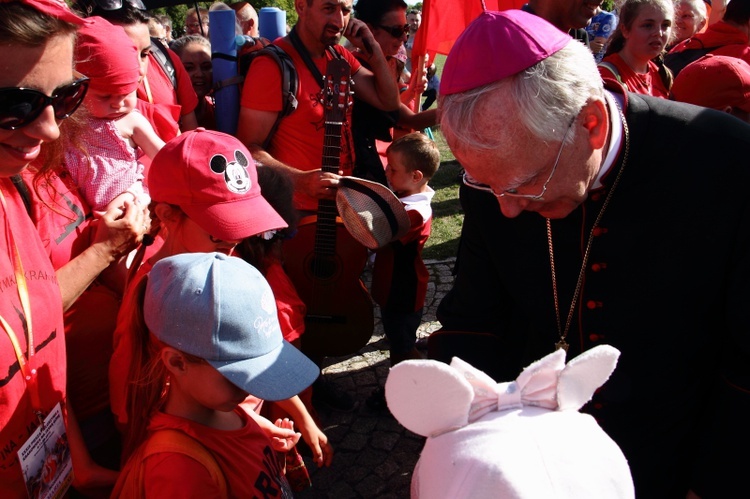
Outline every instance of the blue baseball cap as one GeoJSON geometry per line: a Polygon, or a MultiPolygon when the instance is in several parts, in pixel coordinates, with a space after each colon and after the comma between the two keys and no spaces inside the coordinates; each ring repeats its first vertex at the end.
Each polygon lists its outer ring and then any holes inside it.
{"type": "Polygon", "coordinates": [[[283,400],[296,395],[312,384],[319,374],[319,367],[282,337],[273,292],[260,272],[240,258],[218,253],[186,253],[162,259],[155,264],[149,274],[144,306],[144,318],[150,332],[167,345],[205,360],[236,386],[261,399],[272,401],[283,400]]]}

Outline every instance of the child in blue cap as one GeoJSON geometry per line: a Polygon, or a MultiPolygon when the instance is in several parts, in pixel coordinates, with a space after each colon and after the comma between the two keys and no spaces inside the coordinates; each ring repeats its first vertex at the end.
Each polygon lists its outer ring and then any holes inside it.
{"type": "MultiPolygon", "coordinates": [[[[125,443],[125,452],[128,457],[113,496],[176,495],[203,497],[253,497],[257,496],[292,497],[276,451],[285,452],[299,440],[300,435],[291,431],[286,438],[271,438],[240,405],[249,394],[272,401],[289,398],[310,385],[319,373],[318,367],[282,337],[272,291],[260,272],[240,259],[219,253],[187,253],[165,258],[156,263],[147,277],[137,283],[135,306],[127,311],[133,334],[139,339],[133,361],[141,374],[138,379],[131,379],[133,386],[128,406],[130,424],[125,443]]],[[[292,422],[285,420],[276,423],[292,431],[292,422]]]]}

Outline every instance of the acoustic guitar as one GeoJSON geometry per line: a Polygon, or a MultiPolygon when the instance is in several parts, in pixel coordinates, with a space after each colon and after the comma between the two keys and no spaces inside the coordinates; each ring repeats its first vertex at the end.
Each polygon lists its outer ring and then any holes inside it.
{"type": "MultiPolygon", "coordinates": [[[[302,336],[302,351],[312,357],[340,356],[355,353],[367,344],[372,335],[374,327],[373,302],[361,276],[368,257],[367,250],[348,233],[338,215],[335,200],[319,200],[317,215],[303,218],[294,237],[284,243],[285,268],[307,308],[305,332],[302,336]]],[[[328,62],[323,91],[323,103],[325,107],[325,133],[322,171],[338,173],[340,165],[341,130],[351,104],[350,77],[351,67],[344,59],[334,59],[328,62]]]]}

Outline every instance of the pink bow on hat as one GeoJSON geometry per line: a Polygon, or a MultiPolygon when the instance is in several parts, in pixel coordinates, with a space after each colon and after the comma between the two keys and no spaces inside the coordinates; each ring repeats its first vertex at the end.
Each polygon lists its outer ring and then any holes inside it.
{"type": "Polygon", "coordinates": [[[565,366],[565,351],[558,350],[525,368],[516,380],[511,382],[495,383],[491,377],[455,356],[450,365],[472,386],[474,396],[469,408],[468,422],[472,423],[492,411],[500,411],[528,406],[535,406],[552,410],[561,409],[578,409],[590,399],[594,391],[607,379],[614,368],[617,360],[616,350],[611,347],[606,348],[613,350],[601,352],[597,357],[600,361],[593,364],[584,357],[578,357],[565,366]],[[577,387],[572,393],[569,387],[564,397],[559,396],[560,387],[567,385],[560,380],[571,379],[577,387]]]}
{"type": "Polygon", "coordinates": [[[469,382],[474,392],[474,397],[469,408],[468,422],[472,423],[489,412],[517,408],[527,405],[538,406],[553,410],[557,408],[557,377],[564,367],[564,351],[563,354],[551,355],[548,363],[532,371],[530,367],[523,371],[516,381],[500,383],[496,383],[491,377],[462,360],[454,357],[450,365],[469,382]]]}
{"type": "Polygon", "coordinates": [[[421,360],[402,362],[392,368],[386,386],[386,395],[390,410],[409,431],[425,436],[435,436],[471,424],[491,412],[499,412],[529,406],[542,408],[553,411],[577,410],[590,400],[597,388],[604,384],[614,370],[620,351],[608,345],[600,345],[583,353],[565,365],[566,352],[562,350],[557,350],[525,368],[514,382],[496,383],[490,376],[455,356],[449,366],[435,361],[421,360]],[[409,378],[410,384],[396,382],[409,378]],[[451,400],[449,404],[442,405],[445,399],[451,400]]]}

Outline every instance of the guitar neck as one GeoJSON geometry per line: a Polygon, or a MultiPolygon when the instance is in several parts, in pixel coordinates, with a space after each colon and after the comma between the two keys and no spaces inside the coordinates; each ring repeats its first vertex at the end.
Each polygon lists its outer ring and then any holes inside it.
{"type": "Polygon", "coordinates": [[[338,174],[340,166],[341,140],[341,132],[343,124],[340,120],[335,121],[326,119],[325,126],[325,133],[322,163],[322,171],[338,174]]]}
{"type": "MultiPolygon", "coordinates": [[[[316,253],[321,256],[333,256],[336,252],[336,227],[337,207],[334,200],[320,200],[318,204],[317,227],[315,242],[316,253]]],[[[334,173],[338,173],[340,165],[340,147],[342,122],[332,122],[327,120],[325,126],[325,136],[322,171],[334,173]]]]}
{"type": "MultiPolygon", "coordinates": [[[[350,68],[349,64],[343,59],[332,59],[328,64],[323,95],[323,100],[325,107],[325,121],[322,171],[338,174],[340,167],[340,163],[342,132],[343,125],[347,117],[347,110],[351,102],[351,97],[349,88],[350,68]]],[[[315,238],[315,253],[319,256],[334,256],[336,252],[336,227],[337,207],[335,201],[322,199],[318,203],[317,226],[315,238]]]]}

